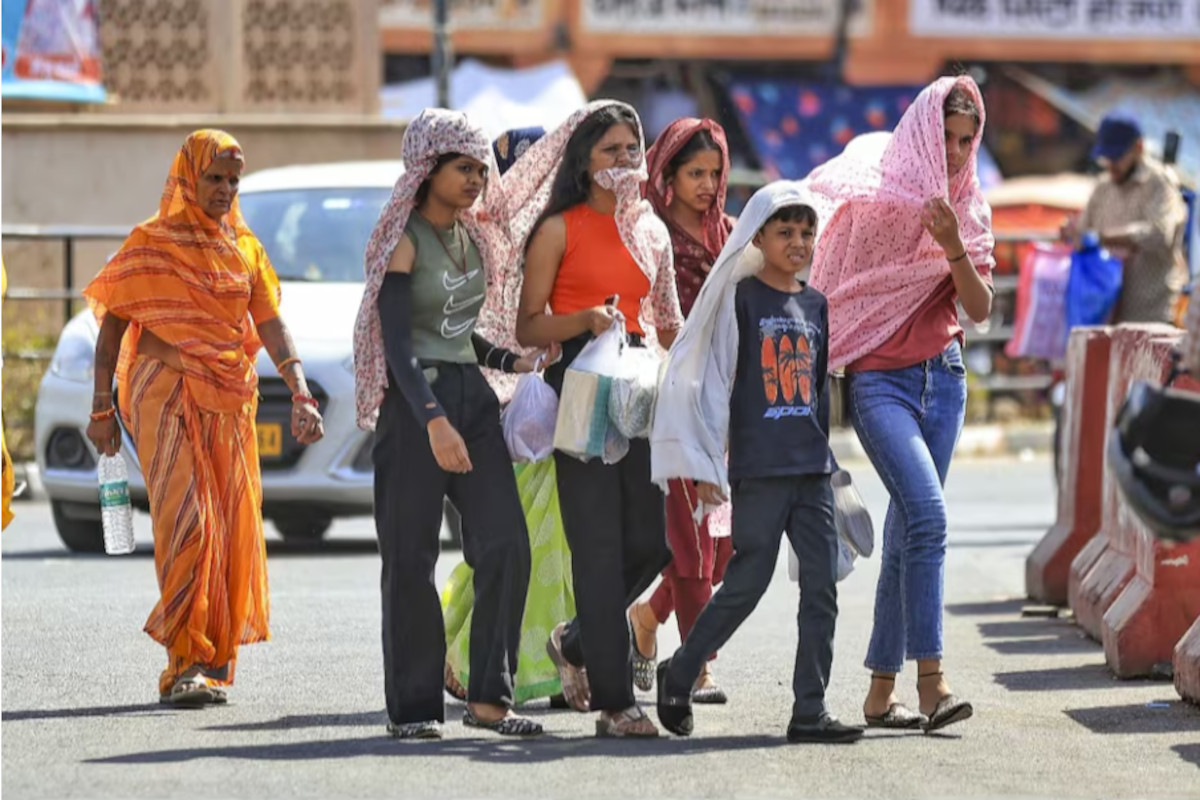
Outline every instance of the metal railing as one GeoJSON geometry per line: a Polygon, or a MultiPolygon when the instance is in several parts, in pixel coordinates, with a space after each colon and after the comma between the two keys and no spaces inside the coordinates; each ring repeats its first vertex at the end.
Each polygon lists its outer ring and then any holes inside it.
{"type": "Polygon", "coordinates": [[[40,241],[61,240],[63,244],[63,288],[9,287],[6,300],[37,300],[46,301],[63,300],[64,326],[70,319],[73,312],[72,302],[82,299],[82,295],[75,285],[74,275],[75,245],[77,241],[100,241],[125,240],[134,226],[69,225],[65,224],[42,225],[20,224],[5,224],[0,227],[0,237],[6,240],[14,239],[40,241]]]}

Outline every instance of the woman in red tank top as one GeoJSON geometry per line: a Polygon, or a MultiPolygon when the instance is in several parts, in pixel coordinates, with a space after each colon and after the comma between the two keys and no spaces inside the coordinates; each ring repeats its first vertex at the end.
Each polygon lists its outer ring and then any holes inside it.
{"type": "MultiPolygon", "coordinates": [[[[548,199],[529,238],[515,335],[523,347],[563,343],[563,361],[547,370],[547,381],[559,392],[565,368],[590,339],[611,327],[620,309],[636,347],[648,339],[669,347],[682,323],[667,230],[639,194],[645,176],[641,122],[629,105],[601,100],[566,122],[568,130],[549,135],[538,156],[559,159],[548,199]],[[567,139],[561,152],[552,152],[555,140],[567,139]]],[[[555,453],[561,513],[571,551],[578,618],[555,628],[546,647],[559,670],[566,699],[578,710],[601,711],[596,733],[601,736],[656,737],[659,731],[634,700],[630,633],[624,610],[647,589],[671,558],[666,541],[664,495],[651,480],[649,442],[632,439],[628,455],[613,466],[555,453]]]]}

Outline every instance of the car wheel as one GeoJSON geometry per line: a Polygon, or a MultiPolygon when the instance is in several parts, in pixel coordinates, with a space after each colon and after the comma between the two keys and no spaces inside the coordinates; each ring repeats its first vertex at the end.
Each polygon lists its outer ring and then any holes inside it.
{"type": "Polygon", "coordinates": [[[52,501],[51,505],[53,518],[58,535],[70,551],[85,553],[104,553],[103,529],[98,505],[60,501],[52,501]]]}
{"type": "Polygon", "coordinates": [[[285,540],[291,542],[316,542],[323,538],[332,525],[332,518],[325,516],[315,515],[303,517],[276,517],[272,521],[276,529],[285,540]]]}

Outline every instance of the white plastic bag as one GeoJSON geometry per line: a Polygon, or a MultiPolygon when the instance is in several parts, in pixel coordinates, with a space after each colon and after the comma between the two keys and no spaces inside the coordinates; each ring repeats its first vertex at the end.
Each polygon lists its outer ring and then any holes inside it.
{"type": "Polygon", "coordinates": [[[656,354],[645,348],[625,347],[619,361],[619,374],[614,376],[608,405],[609,419],[621,434],[630,439],[649,437],[652,424],[656,397],[660,361],[656,354]]]}
{"type": "Polygon", "coordinates": [[[625,348],[625,334],[623,321],[619,316],[617,322],[599,336],[587,343],[565,372],[559,401],[553,445],[555,449],[584,461],[598,457],[611,464],[620,460],[628,452],[628,442],[609,421],[609,403],[614,375],[619,374],[622,352],[625,348]]]}
{"type": "Polygon", "coordinates": [[[554,448],[555,429],[559,403],[557,395],[545,381],[541,370],[520,376],[512,400],[502,415],[502,427],[504,439],[512,460],[516,463],[532,463],[540,461],[550,456],[554,448]]]}
{"type": "MultiPolygon", "coordinates": [[[[841,582],[852,573],[857,555],[840,535],[837,539],[838,548],[837,581],[841,582]]],[[[794,582],[799,582],[799,561],[790,542],[785,539],[788,552],[788,571],[789,579],[794,582]]]]}

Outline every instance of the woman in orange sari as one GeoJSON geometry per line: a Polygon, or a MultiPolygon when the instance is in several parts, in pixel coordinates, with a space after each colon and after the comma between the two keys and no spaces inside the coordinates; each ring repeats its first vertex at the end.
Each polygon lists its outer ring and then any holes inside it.
{"type": "Polygon", "coordinates": [[[255,356],[264,345],[293,393],[292,434],[304,445],[322,437],[323,423],[288,332],[279,314],[279,282],[262,246],[243,220],[236,197],[245,158],[236,140],[220,130],[201,130],[189,135],[175,159],[156,215],[135,228],[120,250],[84,291],[101,323],[96,352],[95,393],[88,436],[101,454],[114,455],[120,446],[117,412],[130,432],[146,480],[155,542],[155,559],[161,596],[144,630],[167,649],[168,663],[158,682],[161,702],[179,705],[223,703],[233,678],[239,645],[268,640],[268,596],[255,418],[258,398],[255,356]],[[119,407],[112,401],[115,374],[119,407]]]}

